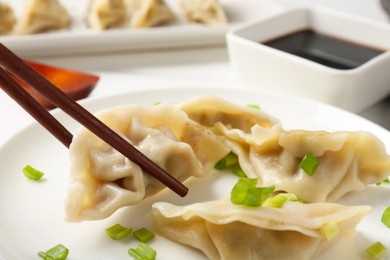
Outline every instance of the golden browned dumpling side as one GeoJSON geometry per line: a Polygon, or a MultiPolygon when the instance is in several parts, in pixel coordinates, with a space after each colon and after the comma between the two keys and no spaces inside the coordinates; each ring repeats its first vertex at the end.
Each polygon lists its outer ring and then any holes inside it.
{"type": "Polygon", "coordinates": [[[128,0],[128,5],[132,12],[132,19],[131,21],[132,27],[139,28],[143,28],[156,26],[164,24],[168,24],[174,22],[175,18],[174,14],[168,5],[162,0],[128,0]]]}
{"type": "Polygon", "coordinates": [[[4,34],[10,32],[13,28],[16,22],[16,19],[13,11],[11,7],[8,5],[4,3],[0,3],[0,34],[4,34]]]}
{"type": "Polygon", "coordinates": [[[180,4],[183,11],[188,21],[199,23],[214,25],[227,24],[227,19],[224,11],[218,0],[180,0],[180,4]]]}
{"type": "Polygon", "coordinates": [[[70,23],[70,18],[67,10],[63,7],[59,1],[55,0],[28,0],[24,13],[21,19],[17,24],[15,30],[15,34],[32,34],[46,31],[62,29],[68,27],[70,23]]]}
{"type": "Polygon", "coordinates": [[[87,13],[87,21],[89,26],[93,29],[99,31],[105,30],[109,28],[121,25],[125,23],[127,19],[127,13],[125,4],[123,0],[91,0],[89,3],[89,7],[87,13]]]}

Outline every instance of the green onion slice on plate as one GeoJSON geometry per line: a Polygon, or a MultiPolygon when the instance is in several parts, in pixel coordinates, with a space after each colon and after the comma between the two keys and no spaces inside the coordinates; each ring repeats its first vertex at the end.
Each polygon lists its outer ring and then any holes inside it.
{"type": "Polygon", "coordinates": [[[383,224],[390,228],[390,207],[388,207],[384,212],[382,216],[381,220],[383,224]]]}
{"type": "Polygon", "coordinates": [[[118,223],[110,227],[105,230],[106,234],[111,238],[115,240],[118,240],[123,238],[130,234],[132,231],[132,229],[131,228],[127,228],[118,223]]]}
{"type": "Polygon", "coordinates": [[[375,185],[379,185],[377,186],[384,184],[389,184],[390,182],[390,180],[387,176],[383,181],[375,183],[377,184],[375,185]]]}
{"type": "Polygon", "coordinates": [[[137,260],[155,260],[156,258],[156,251],[145,243],[140,243],[138,247],[136,248],[131,248],[128,250],[128,254],[137,260]]]}
{"type": "Polygon", "coordinates": [[[140,241],[144,243],[146,243],[153,239],[155,237],[154,233],[145,228],[141,228],[133,232],[134,237],[140,241]]]}
{"type": "Polygon", "coordinates": [[[44,174],[44,173],[36,169],[30,165],[28,165],[23,168],[23,172],[25,176],[26,177],[31,180],[38,181],[41,179],[44,174]]]}
{"type": "Polygon", "coordinates": [[[381,242],[377,241],[377,242],[373,244],[367,248],[366,249],[366,253],[370,256],[375,259],[380,259],[386,255],[387,253],[387,249],[381,242]]]}
{"type": "Polygon", "coordinates": [[[261,109],[260,105],[256,104],[247,104],[248,107],[260,110],[261,109]]]}
{"type": "Polygon", "coordinates": [[[67,257],[69,253],[69,251],[66,247],[61,244],[59,244],[50,249],[45,252],[42,251],[38,252],[38,256],[45,260],[65,260],[67,257]]]}

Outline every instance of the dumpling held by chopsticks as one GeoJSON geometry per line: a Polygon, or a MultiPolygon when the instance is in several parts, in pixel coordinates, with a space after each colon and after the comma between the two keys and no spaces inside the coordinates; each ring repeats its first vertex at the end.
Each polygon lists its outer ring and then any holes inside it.
{"type": "MultiPolygon", "coordinates": [[[[186,114],[174,106],[161,104],[151,107],[136,106],[136,105],[112,108],[99,112],[96,116],[107,125],[116,131],[135,147],[178,180],[182,182],[190,177],[202,177],[207,176],[214,166],[216,162],[228,154],[230,150],[222,140],[195,122],[189,119],[186,114]]],[[[162,190],[164,185],[144,172],[139,166],[125,157],[85,128],[82,128],[74,137],[70,147],[71,167],[71,177],[72,185],[69,190],[66,200],[66,212],[69,221],[93,220],[101,219],[109,216],[118,209],[125,206],[136,204],[162,190]]]]}

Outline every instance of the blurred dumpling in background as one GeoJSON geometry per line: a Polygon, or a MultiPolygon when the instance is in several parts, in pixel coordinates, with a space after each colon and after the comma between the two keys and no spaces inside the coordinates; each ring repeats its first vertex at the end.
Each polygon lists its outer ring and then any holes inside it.
{"type": "Polygon", "coordinates": [[[218,0],[180,0],[180,4],[182,9],[183,10],[188,21],[199,23],[214,25],[225,24],[227,23],[227,19],[224,11],[218,0]]]}
{"type": "Polygon", "coordinates": [[[135,14],[133,13],[140,9],[145,2],[148,2],[144,0],[125,0],[125,3],[127,7],[131,14],[135,14]]]}
{"type": "Polygon", "coordinates": [[[157,26],[171,23],[175,21],[175,16],[173,12],[167,4],[162,0],[127,0],[128,5],[130,10],[132,14],[131,23],[132,27],[139,28],[144,28],[157,26]]]}
{"type": "Polygon", "coordinates": [[[123,24],[127,21],[127,12],[125,2],[122,0],[90,0],[87,12],[87,20],[88,24],[91,28],[95,30],[100,31],[116,26],[123,24]]]}
{"type": "Polygon", "coordinates": [[[12,31],[13,28],[16,23],[16,19],[12,8],[8,5],[4,3],[0,3],[0,34],[4,34],[9,32],[12,31]]]}
{"type": "Polygon", "coordinates": [[[52,30],[60,29],[69,26],[70,22],[70,18],[67,10],[63,7],[59,1],[55,0],[28,0],[23,16],[17,24],[15,30],[15,34],[32,34],[52,30]]]}

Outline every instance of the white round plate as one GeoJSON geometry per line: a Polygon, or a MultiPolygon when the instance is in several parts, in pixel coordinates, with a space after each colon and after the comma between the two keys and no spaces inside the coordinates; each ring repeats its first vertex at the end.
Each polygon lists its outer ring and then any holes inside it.
{"type": "MultiPolygon", "coordinates": [[[[104,230],[117,223],[135,228],[144,226],[149,227],[146,216],[154,201],[168,201],[180,205],[223,197],[229,193],[235,179],[228,174],[222,175],[215,172],[206,178],[187,182],[190,192],[186,198],[180,198],[172,192],[166,190],[139,204],[121,209],[105,220],[79,223],[66,223],[63,209],[65,193],[68,185],[67,180],[69,164],[68,151],[39,125],[34,123],[18,133],[0,148],[1,173],[0,178],[0,259],[37,259],[37,251],[46,250],[59,243],[61,243],[70,249],[69,259],[131,259],[127,253],[128,248],[138,246],[137,242],[130,237],[120,241],[114,241],[107,237],[104,230]],[[22,169],[27,163],[45,172],[44,180],[38,184],[23,177],[22,169]]],[[[388,151],[390,150],[390,135],[388,131],[364,119],[348,112],[317,102],[295,97],[249,89],[197,89],[163,89],[134,92],[108,97],[88,100],[82,104],[92,112],[117,105],[130,104],[153,105],[157,102],[183,102],[195,96],[207,94],[215,95],[239,104],[259,104],[263,110],[282,121],[285,128],[294,129],[322,129],[331,131],[338,130],[368,130],[384,141],[388,151]]],[[[373,213],[363,219],[358,228],[356,235],[342,241],[323,254],[319,259],[355,259],[363,254],[365,248],[378,240],[383,242],[390,250],[390,230],[383,225],[380,220],[383,210],[390,205],[390,187],[371,185],[366,191],[346,196],[342,202],[350,205],[368,204],[373,206],[373,213]]],[[[200,252],[157,236],[150,244],[157,252],[158,259],[205,259],[200,252]]],[[[60,111],[54,111],[55,116],[73,132],[80,126],[60,111]]]]}

